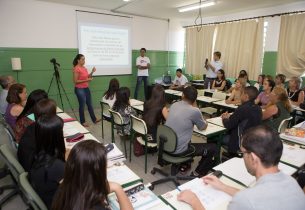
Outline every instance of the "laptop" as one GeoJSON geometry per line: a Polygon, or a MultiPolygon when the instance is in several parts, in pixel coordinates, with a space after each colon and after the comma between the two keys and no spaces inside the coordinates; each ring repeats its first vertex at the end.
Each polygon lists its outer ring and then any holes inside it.
{"type": "Polygon", "coordinates": [[[163,77],[163,84],[170,85],[172,83],[171,78],[171,76],[169,75],[167,75],[163,77]]]}

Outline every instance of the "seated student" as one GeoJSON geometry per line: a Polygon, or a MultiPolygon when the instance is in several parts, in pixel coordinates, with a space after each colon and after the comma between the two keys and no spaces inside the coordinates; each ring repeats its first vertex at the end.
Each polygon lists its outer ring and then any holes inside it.
{"type": "Polygon", "coordinates": [[[229,104],[240,105],[241,101],[241,97],[243,89],[245,88],[245,84],[246,80],[243,78],[239,78],[236,82],[232,92],[228,99],[226,100],[225,101],[226,104],[229,104]]]}
{"type": "Polygon", "coordinates": [[[226,86],[226,81],[225,74],[224,70],[221,69],[217,71],[217,76],[216,80],[213,81],[212,89],[215,89],[219,91],[224,91],[226,86]]]}
{"type": "MultiPolygon", "coordinates": [[[[283,146],[278,134],[270,129],[266,126],[258,126],[248,130],[242,138],[241,153],[248,172],[252,175],[256,177],[256,182],[255,186],[241,190],[235,188],[222,183],[216,176],[209,176],[203,177],[203,181],[211,186],[234,197],[229,204],[227,209],[231,210],[298,210],[305,209],[305,196],[301,189],[297,184],[296,180],[280,171],[278,166],[283,150],[283,146]]],[[[189,190],[187,190],[180,193],[177,198],[181,201],[188,203],[196,210],[203,210],[205,209],[203,205],[195,194],[189,190]]]]}
{"type": "Polygon", "coordinates": [[[125,87],[120,87],[116,94],[116,100],[114,104],[112,109],[115,111],[120,113],[123,119],[124,124],[127,124],[121,129],[122,128],[117,129],[118,134],[121,136],[128,135],[130,135],[131,128],[130,119],[130,115],[136,115],[136,111],[130,106],[130,102],[129,100],[130,96],[130,92],[129,88],[125,87]]]}
{"type": "Polygon", "coordinates": [[[4,115],[6,111],[8,104],[7,100],[6,100],[8,93],[8,91],[11,85],[15,84],[15,81],[13,77],[11,76],[1,76],[0,79],[0,84],[3,89],[2,90],[0,94],[0,114],[4,115]]]}
{"type": "Polygon", "coordinates": [[[275,87],[270,95],[270,101],[271,103],[267,106],[263,112],[262,118],[263,120],[263,124],[265,124],[277,131],[279,126],[282,121],[282,120],[286,119],[290,117],[291,107],[286,91],[286,90],[281,87],[275,87]]]}
{"type": "Polygon", "coordinates": [[[180,90],[182,91],[185,85],[188,81],[188,80],[182,73],[182,69],[178,68],[176,71],[176,76],[173,82],[173,85],[169,87],[171,88],[169,89],[180,90]]]}
{"type": "Polygon", "coordinates": [[[29,174],[29,179],[32,186],[40,197],[44,202],[49,210],[51,207],[52,201],[56,191],[59,185],[63,178],[64,173],[65,161],[65,146],[63,132],[63,127],[64,123],[62,119],[55,115],[51,116],[43,115],[36,120],[35,127],[36,155],[29,174]]]}
{"type": "MultiPolygon", "coordinates": [[[[216,154],[217,150],[215,144],[198,143],[191,143],[192,134],[194,125],[196,125],[199,130],[203,130],[207,128],[207,123],[204,119],[196,103],[197,91],[193,86],[189,86],[183,89],[182,100],[173,104],[172,104],[165,124],[174,130],[177,136],[178,140],[176,150],[174,153],[178,156],[183,155],[189,155],[192,151],[191,144],[195,149],[195,153],[190,155],[195,156],[200,156],[202,157],[196,169],[192,173],[192,175],[197,176],[203,176],[214,166],[215,162],[214,158],[216,154]]],[[[183,167],[179,169],[183,172],[189,168],[187,166],[183,167]]]]}
{"type": "Polygon", "coordinates": [[[108,103],[111,108],[112,108],[114,103],[116,99],[116,92],[118,91],[119,87],[119,82],[116,78],[112,78],[114,79],[111,79],[109,83],[109,87],[107,91],[105,92],[103,97],[102,100],[103,102],[108,103]]]}
{"type": "MultiPolygon", "coordinates": [[[[20,140],[18,147],[17,154],[18,159],[20,163],[23,167],[26,172],[30,171],[34,158],[36,150],[35,133],[35,122],[27,127],[23,135],[20,140]]],[[[39,119],[41,115],[55,116],[56,114],[56,104],[54,100],[50,99],[42,99],[35,105],[34,110],[34,117],[35,119],[39,119]]]]}
{"type": "Polygon", "coordinates": [[[274,80],[273,76],[269,75],[266,75],[264,79],[265,80],[263,81],[268,80],[274,81],[274,80]]]}
{"type": "Polygon", "coordinates": [[[8,92],[7,99],[8,105],[5,114],[5,121],[10,125],[12,129],[15,129],[17,117],[20,115],[23,110],[25,104],[27,99],[27,94],[25,85],[21,84],[13,84],[10,88],[8,92]]]}
{"type": "Polygon", "coordinates": [[[280,87],[284,89],[285,89],[285,86],[286,76],[282,74],[277,74],[275,78],[275,83],[276,87],[280,87]]]}
{"type": "Polygon", "coordinates": [[[254,101],[258,94],[258,90],[252,86],[248,86],[250,87],[245,87],[241,96],[241,105],[235,110],[233,114],[225,113],[221,115],[224,127],[228,129],[228,134],[224,138],[224,143],[228,145],[228,152],[233,156],[235,156],[239,150],[239,145],[240,135],[245,131],[250,128],[260,124],[262,119],[262,111],[260,107],[254,103],[254,101]]]}
{"type": "Polygon", "coordinates": [[[287,88],[288,97],[290,101],[293,106],[300,106],[300,104],[304,102],[304,92],[301,88],[302,80],[300,77],[291,77],[291,79],[289,81],[288,90],[287,88]]]}
{"type": "Polygon", "coordinates": [[[267,106],[269,104],[270,100],[270,95],[275,85],[275,82],[272,80],[266,80],[265,78],[263,85],[263,90],[258,96],[255,101],[255,103],[259,105],[263,108],[267,106]]]}
{"type": "Polygon", "coordinates": [[[150,99],[149,100],[144,102],[144,106],[143,119],[147,125],[148,133],[152,138],[152,142],[156,142],[157,128],[158,126],[161,122],[166,120],[168,115],[168,110],[166,106],[165,94],[164,89],[162,86],[157,84],[153,87],[150,99]]]}
{"type": "Polygon", "coordinates": [[[266,75],[262,74],[258,76],[258,80],[257,81],[254,85],[254,87],[256,87],[258,89],[259,93],[262,92],[263,88],[263,83],[265,76],[266,75]]]}
{"type": "Polygon", "coordinates": [[[234,83],[231,87],[227,92],[231,93],[234,89],[236,85],[237,80],[243,80],[245,84],[244,86],[246,87],[250,86],[250,82],[248,78],[247,72],[245,70],[241,70],[237,78],[234,83]]]}
{"type": "Polygon", "coordinates": [[[80,142],[74,146],[70,153],[65,166],[64,178],[53,200],[52,206],[52,210],[74,209],[81,210],[104,210],[109,209],[107,195],[112,192],[116,194],[120,208],[120,209],[129,210],[133,209],[129,199],[119,184],[112,182],[108,182],[107,177],[107,153],[105,148],[102,144],[92,140],[89,140],[80,142]]]}
{"type": "Polygon", "coordinates": [[[33,120],[28,117],[33,114],[35,104],[41,100],[44,99],[48,98],[48,95],[44,90],[38,89],[31,92],[28,98],[25,106],[23,110],[19,116],[17,118],[15,130],[15,139],[18,144],[27,127],[33,123],[35,122],[33,120]]]}

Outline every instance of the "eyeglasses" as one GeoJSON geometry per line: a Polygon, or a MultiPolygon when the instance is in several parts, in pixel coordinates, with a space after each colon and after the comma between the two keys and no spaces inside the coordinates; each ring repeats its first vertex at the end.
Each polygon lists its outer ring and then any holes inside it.
{"type": "Polygon", "coordinates": [[[243,154],[252,153],[249,151],[237,151],[237,155],[240,157],[243,157],[245,155],[243,154]]]}

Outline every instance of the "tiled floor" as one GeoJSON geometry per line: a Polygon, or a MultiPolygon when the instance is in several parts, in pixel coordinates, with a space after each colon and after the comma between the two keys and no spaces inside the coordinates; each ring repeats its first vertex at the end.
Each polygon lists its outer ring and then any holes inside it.
{"type": "MultiPolygon", "coordinates": [[[[137,157],[132,154],[132,162],[126,161],[126,165],[131,168],[134,172],[144,180],[144,185],[151,182],[163,177],[161,175],[157,174],[152,175],[150,172],[153,167],[159,167],[157,163],[157,153],[153,154],[148,154],[148,170],[146,175],[144,169],[144,156],[137,157]]],[[[88,129],[100,142],[107,143],[111,143],[111,127],[109,122],[104,121],[104,139],[102,139],[102,133],[101,124],[96,124],[90,123],[90,127],[88,129]]],[[[2,208],[4,210],[14,210],[18,209],[21,210],[27,208],[20,196],[15,196],[5,204],[2,208]]],[[[165,183],[155,187],[154,193],[158,195],[163,194],[168,191],[172,190],[176,187],[171,183],[165,183]]],[[[1,125],[0,130],[0,136],[1,138],[0,143],[7,142],[7,136],[1,125]]],[[[9,177],[0,180],[0,186],[11,183],[12,179],[9,177]]],[[[118,147],[123,151],[123,145],[118,136],[117,135],[115,139],[118,147]]],[[[205,142],[205,140],[201,137],[193,136],[193,142],[205,142]]],[[[195,159],[192,165],[192,169],[196,166],[199,160],[199,157],[195,159]]],[[[0,194],[0,199],[10,191],[8,190],[1,195],[0,194]]],[[[164,170],[168,172],[170,171],[170,167],[164,167],[164,170]]],[[[87,121],[90,122],[88,112],[86,116],[87,121]]],[[[97,116],[100,112],[100,110],[96,110],[95,112],[97,116]]],[[[127,145],[128,155],[129,153],[129,142],[127,145]]],[[[72,116],[75,116],[71,113],[68,113],[72,116]]]]}

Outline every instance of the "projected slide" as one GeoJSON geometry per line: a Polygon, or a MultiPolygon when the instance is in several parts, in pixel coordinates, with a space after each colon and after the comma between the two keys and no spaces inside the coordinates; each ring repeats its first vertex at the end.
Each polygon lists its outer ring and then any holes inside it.
{"type": "Polygon", "coordinates": [[[125,66],[129,64],[129,33],[128,29],[122,29],[112,28],[104,26],[80,26],[81,49],[82,53],[86,55],[86,61],[87,65],[104,66],[125,66]]]}
{"type": "Polygon", "coordinates": [[[102,25],[85,23],[79,22],[78,38],[79,40],[79,52],[85,55],[87,68],[96,67],[97,70],[93,76],[104,75],[131,74],[131,59],[130,36],[130,28],[122,26],[110,25],[102,25]]]}

